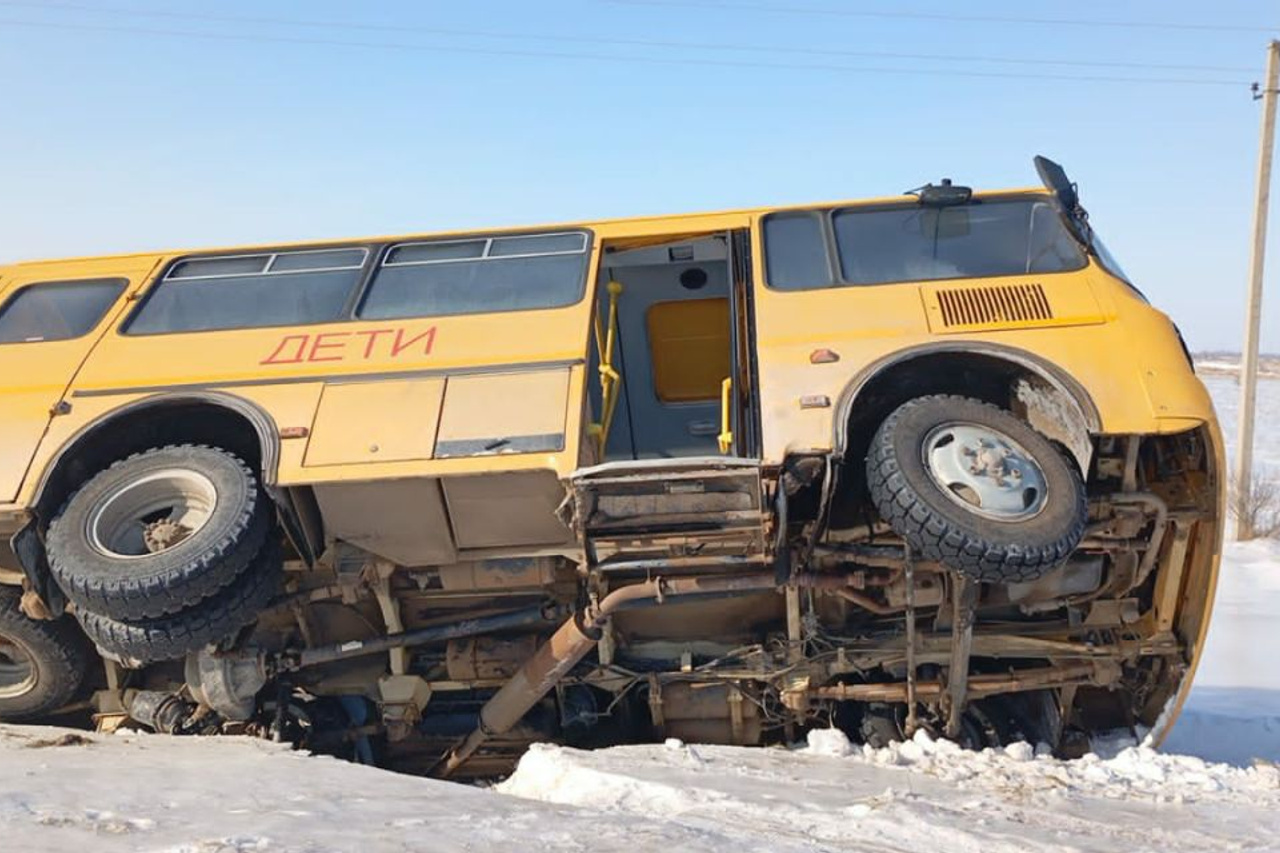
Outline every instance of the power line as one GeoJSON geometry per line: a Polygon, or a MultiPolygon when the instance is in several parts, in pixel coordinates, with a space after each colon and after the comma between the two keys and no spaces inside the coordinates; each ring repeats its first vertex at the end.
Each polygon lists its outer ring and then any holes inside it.
{"type": "Polygon", "coordinates": [[[1254,73],[1257,69],[1247,67],[1192,64],[1011,57],[1004,56],[808,48],[755,44],[698,42],[667,40],[585,36],[545,33],[522,33],[422,26],[411,24],[379,24],[363,22],[212,14],[143,9],[135,7],[104,7],[72,2],[33,2],[29,0],[0,0],[0,6],[81,11],[105,14],[225,23],[402,33],[411,32],[433,35],[526,41],[545,41],[566,43],[671,49],[766,53],[814,56],[948,62],[970,62],[1011,65],[1107,68],[1137,70],[1218,72],[1225,73],[1254,73]]]}
{"type": "Polygon", "coordinates": [[[1280,26],[1218,24],[1206,22],[1177,22],[1026,17],[906,11],[886,11],[841,9],[748,2],[706,2],[702,0],[604,0],[617,5],[665,7],[700,8],[725,11],[746,11],[818,16],[944,21],[958,23],[994,23],[1045,26],[1064,26],[1136,29],[1270,33],[1280,30],[1280,26]]]}
{"type": "Polygon", "coordinates": [[[131,26],[0,19],[0,26],[6,26],[75,31],[124,33],[247,43],[271,43],[436,53],[445,53],[604,62],[615,66],[621,63],[794,71],[820,71],[859,74],[960,78],[1122,83],[1193,86],[1248,87],[1248,82],[1199,78],[1145,77],[1092,74],[1063,74],[903,68],[896,67],[856,66],[822,63],[790,63],[685,57],[619,56],[612,54],[582,52],[521,50],[381,41],[363,41],[340,39],[239,34],[131,26]]]}

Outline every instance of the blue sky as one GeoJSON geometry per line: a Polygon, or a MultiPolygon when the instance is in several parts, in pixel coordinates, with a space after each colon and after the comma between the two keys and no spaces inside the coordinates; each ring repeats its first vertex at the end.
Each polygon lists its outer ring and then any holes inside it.
{"type": "MultiPolygon", "coordinates": [[[[1041,152],[1066,164],[1108,245],[1147,294],[1179,322],[1194,349],[1239,347],[1260,113],[1246,86],[1261,77],[1266,40],[1280,35],[1280,8],[1273,2],[1012,2],[704,0],[659,3],[574,0],[470,3],[102,0],[0,3],[0,188],[0,260],[606,217],[889,194],[942,177],[985,188],[1034,184],[1031,156],[1041,152]],[[1214,25],[1222,30],[941,20],[928,14],[1214,25]],[[1241,86],[1089,81],[1090,76],[1223,80],[1241,86]],[[1215,66],[1229,71],[1062,65],[1050,61],[1215,66]],[[848,52],[989,57],[1028,63],[858,56],[848,52]],[[908,18],[838,13],[878,11],[920,13],[908,18]],[[620,39],[702,46],[620,45],[620,39]]],[[[1273,212],[1263,347],[1280,352],[1280,216],[1273,212]]]]}

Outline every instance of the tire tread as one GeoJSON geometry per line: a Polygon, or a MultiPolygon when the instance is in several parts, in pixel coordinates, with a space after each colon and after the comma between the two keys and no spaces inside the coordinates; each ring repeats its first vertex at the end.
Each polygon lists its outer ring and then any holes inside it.
{"type": "Polygon", "coordinates": [[[957,395],[934,395],[914,399],[897,408],[881,425],[874,436],[867,458],[867,481],[872,500],[883,519],[923,558],[941,563],[977,581],[992,583],[1011,583],[1035,580],[1058,566],[1068,558],[1082,539],[1087,519],[1085,492],[1082,485],[1077,489],[1078,505],[1074,524],[1051,542],[1040,545],[995,544],[944,517],[908,482],[900,467],[894,447],[895,431],[903,417],[922,406],[968,404],[977,404],[1004,415],[1009,413],[988,403],[957,395]]]}
{"type": "Polygon", "coordinates": [[[66,512],[81,490],[77,490],[65,503],[49,527],[47,546],[50,568],[57,583],[77,607],[119,620],[153,619],[175,614],[200,603],[224,590],[242,574],[262,547],[271,527],[270,503],[257,486],[257,479],[243,461],[226,451],[207,445],[182,444],[150,449],[119,460],[88,481],[82,489],[92,485],[95,480],[147,456],[159,453],[210,451],[222,454],[235,463],[249,484],[249,498],[232,527],[220,540],[191,558],[181,569],[150,577],[136,578],[78,571],[71,539],[77,535],[74,525],[63,522],[66,512]]]}
{"type": "Polygon", "coordinates": [[[284,571],[279,543],[269,542],[263,552],[235,582],[217,595],[173,615],[157,619],[126,621],[113,619],[91,611],[77,611],[77,617],[89,638],[101,649],[116,657],[146,664],[179,658],[232,635],[255,620],[262,609],[268,605],[278,590],[284,571]]]}
{"type": "Polygon", "coordinates": [[[41,676],[30,693],[0,699],[0,721],[19,722],[40,718],[64,706],[74,699],[83,683],[90,661],[90,652],[84,637],[68,617],[52,620],[32,620],[20,611],[20,595],[3,590],[0,594],[0,633],[21,638],[34,647],[30,650],[41,658],[37,663],[41,676]]]}

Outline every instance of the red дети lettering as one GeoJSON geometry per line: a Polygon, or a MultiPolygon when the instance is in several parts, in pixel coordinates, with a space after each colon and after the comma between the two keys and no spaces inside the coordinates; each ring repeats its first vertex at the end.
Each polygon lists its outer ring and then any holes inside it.
{"type": "Polygon", "coordinates": [[[301,363],[304,359],[304,355],[311,335],[303,334],[301,335],[289,335],[282,338],[274,352],[264,360],[258,363],[263,365],[272,364],[294,364],[301,363]],[[298,345],[296,353],[290,358],[280,358],[291,341],[296,341],[298,345]]]}
{"type": "Polygon", "coordinates": [[[412,355],[432,355],[437,328],[433,326],[415,335],[403,328],[387,328],[342,332],[327,332],[314,335],[296,334],[283,336],[270,355],[259,363],[263,365],[349,361],[358,358],[367,362],[378,357],[379,341],[386,338],[389,348],[382,357],[396,358],[405,353],[412,355]],[[364,346],[351,347],[347,338],[365,337],[364,346]]]}
{"type": "Polygon", "coordinates": [[[379,337],[385,334],[389,335],[397,330],[388,328],[389,329],[364,330],[353,333],[358,336],[362,335],[367,337],[366,345],[364,349],[363,357],[366,361],[371,358],[373,353],[374,348],[379,337]]]}
{"type": "Polygon", "coordinates": [[[423,355],[430,355],[434,342],[436,328],[434,326],[407,341],[404,341],[405,329],[397,330],[396,339],[391,348],[391,356],[395,357],[408,348],[425,339],[426,343],[423,351],[423,355]]]}
{"type": "Polygon", "coordinates": [[[317,354],[322,350],[345,349],[345,341],[339,342],[326,342],[325,339],[340,338],[347,338],[351,334],[346,332],[338,332],[334,333],[324,333],[316,335],[307,361],[314,362],[326,362],[341,361],[345,359],[345,353],[336,355],[322,356],[317,354]]]}

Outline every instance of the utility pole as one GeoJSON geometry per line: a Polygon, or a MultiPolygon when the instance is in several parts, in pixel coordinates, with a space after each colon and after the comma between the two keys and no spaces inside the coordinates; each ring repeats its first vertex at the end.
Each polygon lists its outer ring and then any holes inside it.
{"type": "Polygon", "coordinates": [[[1274,40],[1269,43],[1266,81],[1257,97],[1261,98],[1263,106],[1250,272],[1250,280],[1240,378],[1241,387],[1235,479],[1237,510],[1236,540],[1252,539],[1254,533],[1247,510],[1252,490],[1252,460],[1263,281],[1272,160],[1275,134],[1277,93],[1280,88],[1280,41],[1274,40]]]}

